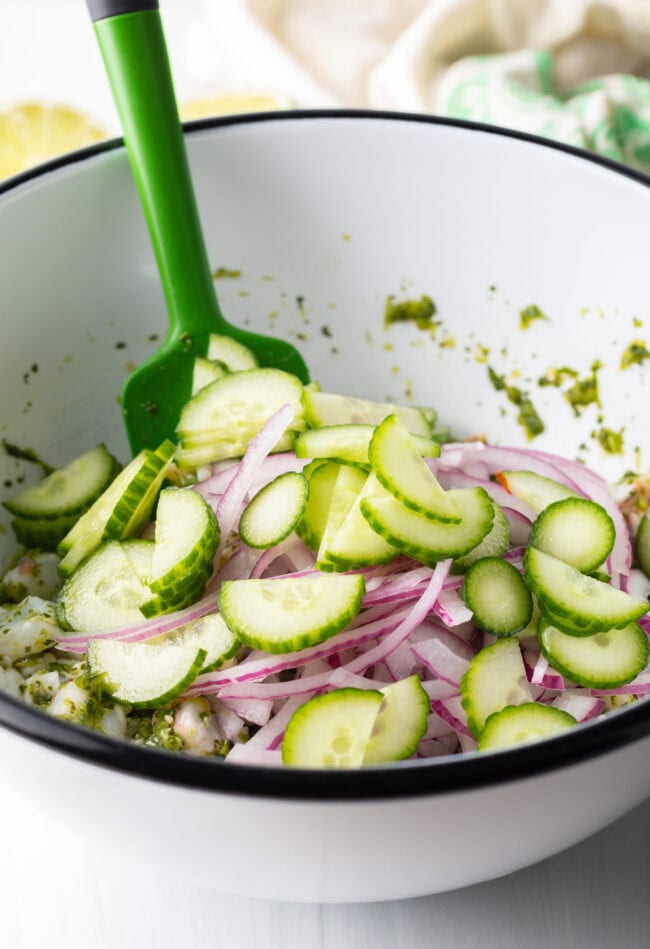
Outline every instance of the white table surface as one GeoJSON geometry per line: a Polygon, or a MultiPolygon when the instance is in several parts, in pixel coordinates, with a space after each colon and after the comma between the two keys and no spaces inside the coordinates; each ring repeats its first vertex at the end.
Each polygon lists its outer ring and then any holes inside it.
{"type": "Polygon", "coordinates": [[[307,905],[276,903],[223,895],[132,870],[127,864],[107,858],[38,814],[8,791],[5,778],[0,787],[0,948],[5,949],[217,949],[418,949],[649,949],[650,943],[650,800],[601,833],[556,857],[507,877],[459,891],[413,900],[361,905],[307,905]]]}

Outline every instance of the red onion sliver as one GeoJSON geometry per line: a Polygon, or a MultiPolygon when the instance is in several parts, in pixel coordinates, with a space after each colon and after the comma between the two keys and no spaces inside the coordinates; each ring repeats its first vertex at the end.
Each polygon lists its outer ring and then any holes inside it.
{"type": "Polygon", "coordinates": [[[250,741],[248,742],[235,744],[228,754],[225,760],[227,763],[279,768],[283,766],[281,750],[268,750],[255,746],[250,748],[250,741]]]}
{"type": "Polygon", "coordinates": [[[572,715],[578,722],[582,722],[598,716],[602,713],[605,707],[605,701],[597,697],[590,696],[587,691],[581,693],[573,691],[565,691],[562,695],[558,696],[552,701],[551,705],[572,715]]]}
{"type": "Polygon", "coordinates": [[[436,677],[458,688],[462,677],[467,670],[474,653],[465,642],[442,630],[436,630],[436,635],[429,640],[411,646],[412,652],[436,677]]]}
{"type": "Polygon", "coordinates": [[[233,711],[243,719],[248,722],[261,726],[265,725],[269,720],[272,713],[272,702],[267,700],[262,701],[250,699],[235,699],[220,696],[219,699],[222,704],[233,711]]]}
{"type": "Polygon", "coordinates": [[[467,606],[455,590],[447,590],[443,589],[440,594],[438,600],[434,606],[433,611],[442,621],[447,627],[455,627],[470,622],[473,617],[473,613],[467,606]]]}
{"type": "Polygon", "coordinates": [[[441,699],[436,699],[431,702],[431,709],[443,719],[448,722],[457,733],[472,737],[467,722],[467,717],[465,711],[462,706],[462,701],[460,695],[456,695],[449,698],[441,699]]]}

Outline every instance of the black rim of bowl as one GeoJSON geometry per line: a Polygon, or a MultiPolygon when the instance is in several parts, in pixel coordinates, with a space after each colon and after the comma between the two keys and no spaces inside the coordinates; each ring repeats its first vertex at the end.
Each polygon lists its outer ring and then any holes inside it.
{"type": "MultiPolygon", "coordinates": [[[[478,788],[523,779],[576,764],[619,749],[650,735],[650,700],[610,713],[604,720],[584,724],[550,740],[494,753],[471,753],[430,760],[399,762],[387,766],[353,771],[298,770],[226,763],[223,759],[196,758],[186,754],[161,751],[120,740],[53,718],[11,697],[0,693],[0,726],[17,735],[54,750],[92,764],[155,781],[208,791],[299,800],[363,800],[439,794],[478,788]]],[[[649,187],[650,176],[613,161],[558,142],[525,133],[476,123],[419,114],[358,110],[303,110],[244,114],[184,123],[187,135],[204,130],[265,122],[340,120],[390,121],[448,127],[526,142],[545,149],[563,152],[649,187]]],[[[51,172],[124,146],[122,139],[114,139],[60,157],[0,183],[0,194],[10,192],[51,172]]]]}

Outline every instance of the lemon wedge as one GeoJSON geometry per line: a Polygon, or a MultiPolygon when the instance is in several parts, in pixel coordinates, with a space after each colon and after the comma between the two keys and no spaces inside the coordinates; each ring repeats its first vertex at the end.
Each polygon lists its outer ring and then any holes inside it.
{"type": "Polygon", "coordinates": [[[230,114],[277,110],[289,108],[289,102],[265,93],[231,93],[221,95],[196,99],[181,104],[179,111],[182,120],[187,121],[213,116],[217,116],[230,114]]]}
{"type": "Polygon", "coordinates": [[[108,134],[80,112],[67,106],[36,103],[21,103],[0,112],[0,179],[16,174],[42,162],[47,161],[59,155],[88,145],[106,138],[108,134]]]}

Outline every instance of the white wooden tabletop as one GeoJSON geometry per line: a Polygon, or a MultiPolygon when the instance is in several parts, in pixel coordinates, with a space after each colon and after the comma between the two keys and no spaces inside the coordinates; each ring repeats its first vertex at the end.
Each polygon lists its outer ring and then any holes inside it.
{"type": "Polygon", "coordinates": [[[650,946],[650,800],[590,840],[540,864],[504,878],[459,891],[414,900],[362,905],[306,905],[275,903],[223,895],[132,870],[127,864],[112,860],[49,821],[15,798],[5,777],[0,788],[0,945],[4,949],[207,949],[459,949],[645,949],[650,946]]]}

